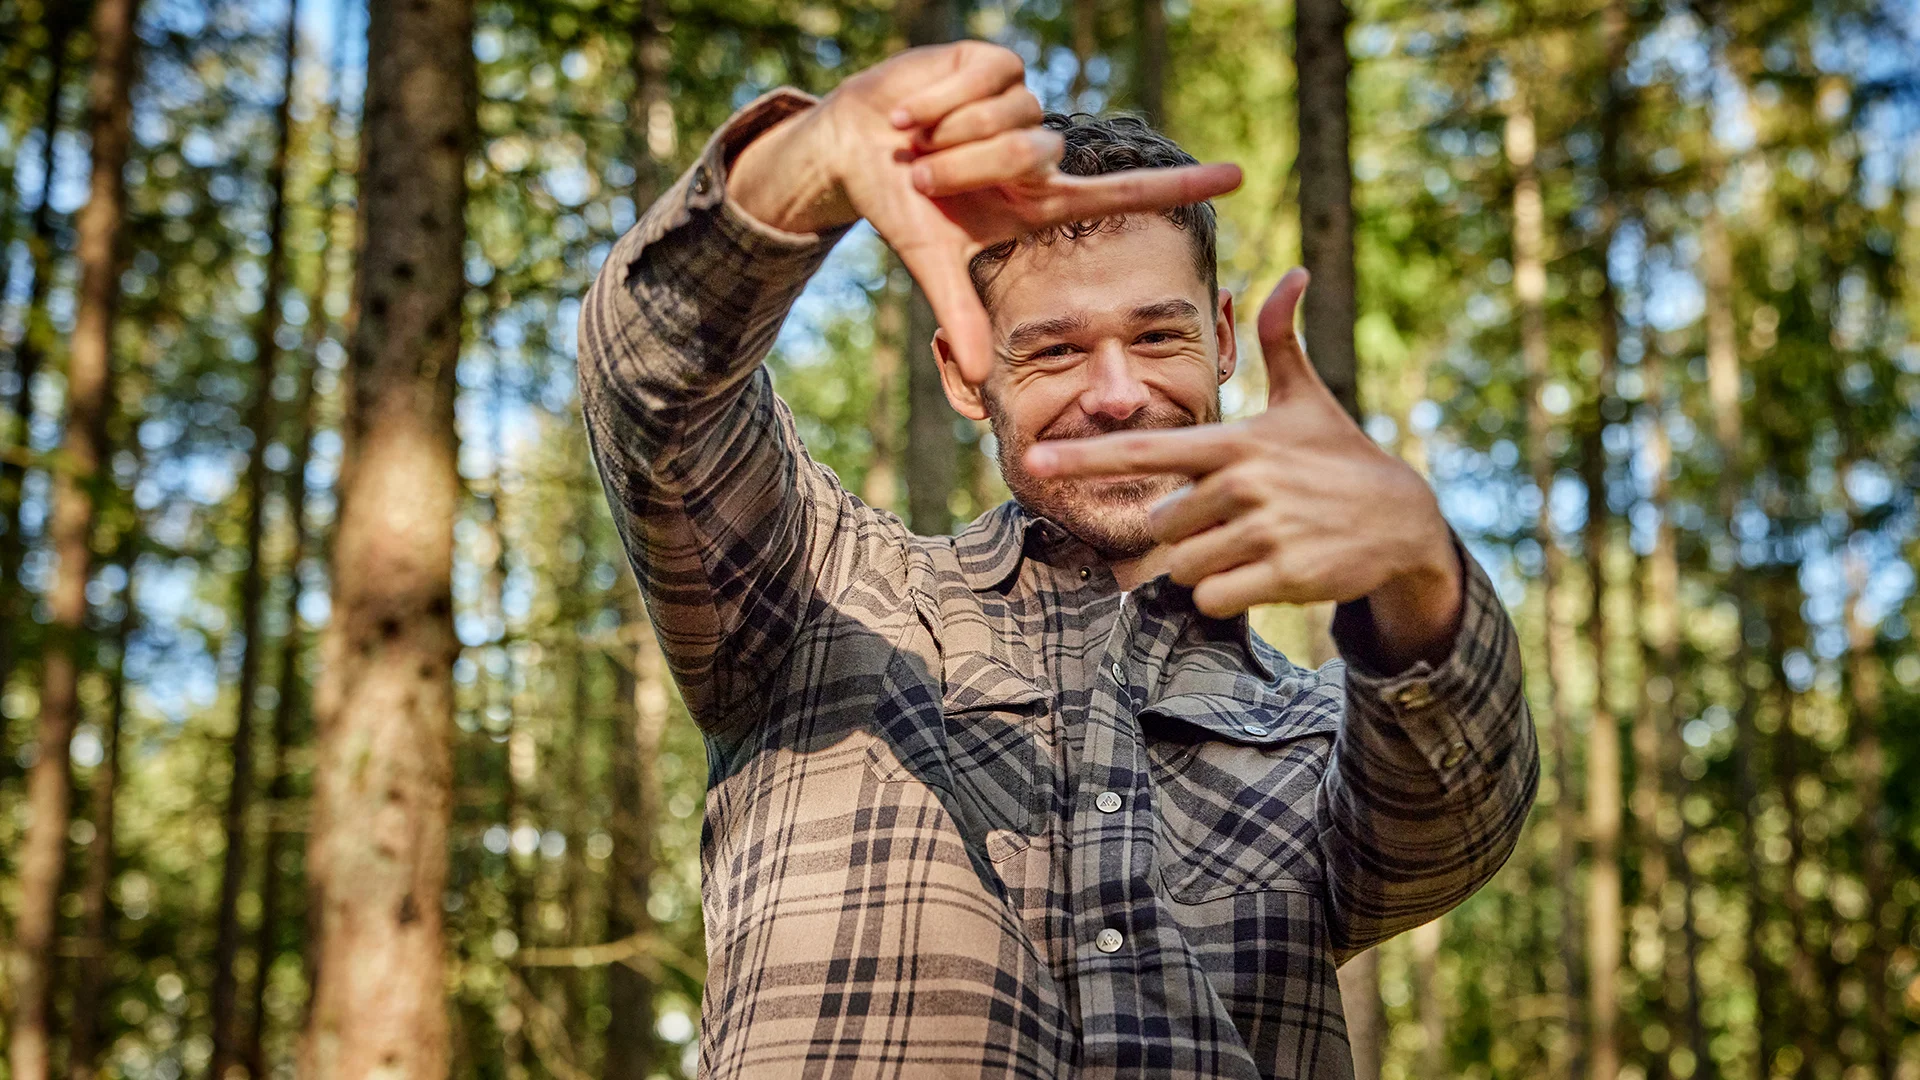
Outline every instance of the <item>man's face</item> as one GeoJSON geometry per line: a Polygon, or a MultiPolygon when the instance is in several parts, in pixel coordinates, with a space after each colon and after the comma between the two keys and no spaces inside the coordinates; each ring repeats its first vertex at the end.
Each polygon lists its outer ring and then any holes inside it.
{"type": "Polygon", "coordinates": [[[1124,223],[1078,239],[1020,245],[992,280],[986,297],[999,358],[987,383],[976,389],[960,384],[941,340],[937,345],[950,401],[965,415],[988,418],[997,441],[1000,467],[1009,489],[1024,507],[1059,524],[1109,558],[1138,557],[1153,546],[1146,519],[1152,504],[1186,482],[1178,476],[1060,480],[1035,477],[1022,465],[1025,450],[1039,440],[1079,438],[1119,430],[1180,427],[1219,420],[1218,386],[1232,373],[1235,359],[1231,302],[1223,291],[1217,306],[1195,268],[1188,236],[1159,215],[1128,218],[1124,223]]]}

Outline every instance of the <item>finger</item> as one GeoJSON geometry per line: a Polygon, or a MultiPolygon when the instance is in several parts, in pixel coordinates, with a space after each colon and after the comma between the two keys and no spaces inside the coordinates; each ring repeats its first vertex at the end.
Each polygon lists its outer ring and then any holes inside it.
{"type": "Polygon", "coordinates": [[[912,165],[912,179],[916,190],[931,198],[955,195],[1025,178],[1048,169],[1059,160],[1064,148],[1064,138],[1057,132],[1039,128],[1028,127],[1002,133],[982,141],[970,142],[920,158],[912,165]]]}
{"type": "Polygon", "coordinates": [[[1305,268],[1295,267],[1283,276],[1259,313],[1257,327],[1269,383],[1269,405],[1312,387],[1326,388],[1308,359],[1295,326],[1296,309],[1310,279],[1305,268]]]}
{"type": "Polygon", "coordinates": [[[1193,587],[1208,578],[1265,557],[1270,549],[1270,543],[1247,518],[1206,530],[1175,545],[1169,552],[1167,570],[1174,582],[1193,587]]]}
{"type": "Polygon", "coordinates": [[[1037,98],[1023,84],[1008,88],[996,97],[963,105],[947,115],[920,139],[917,145],[922,151],[930,152],[981,140],[1015,129],[1037,127],[1044,119],[1044,112],[1037,98]]]}
{"type": "Polygon", "coordinates": [[[1149,514],[1149,527],[1154,537],[1164,543],[1176,543],[1192,535],[1237,518],[1261,502],[1258,478],[1247,475],[1244,469],[1229,466],[1206,477],[1196,484],[1156,504],[1149,514]]]}
{"type": "Polygon", "coordinates": [[[970,384],[979,385],[990,375],[994,354],[990,321],[965,269],[965,259],[951,253],[928,247],[897,248],[899,256],[926,296],[939,326],[945,330],[962,377],[970,384]]]}
{"type": "Polygon", "coordinates": [[[1281,602],[1287,598],[1277,570],[1269,559],[1244,564],[1206,578],[1194,586],[1193,599],[1196,608],[1209,617],[1219,619],[1234,617],[1259,604],[1281,602]]]}
{"type": "Polygon", "coordinates": [[[895,106],[889,117],[895,128],[905,129],[934,126],[950,113],[968,103],[994,97],[1009,87],[1024,82],[1024,65],[1017,54],[1005,48],[978,42],[960,42],[955,47],[955,69],[926,87],[909,95],[895,106]]]}
{"type": "Polygon", "coordinates": [[[1173,429],[1114,433],[1084,438],[1042,441],[1027,450],[1025,465],[1038,476],[1060,477],[1113,476],[1149,474],[1181,474],[1201,477],[1241,459],[1246,453],[1235,426],[1212,424],[1173,429]]]}
{"type": "Polygon", "coordinates": [[[1050,181],[1049,190],[1038,199],[1039,216],[1029,224],[1035,227],[1192,204],[1232,191],[1240,185],[1243,174],[1236,164],[1216,163],[1178,167],[1129,169],[1088,177],[1060,175],[1050,181]]]}

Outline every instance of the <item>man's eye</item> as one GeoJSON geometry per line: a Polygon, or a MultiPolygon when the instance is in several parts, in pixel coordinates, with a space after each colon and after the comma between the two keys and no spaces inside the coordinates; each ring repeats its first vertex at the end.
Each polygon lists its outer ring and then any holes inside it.
{"type": "Polygon", "coordinates": [[[1054,358],[1067,356],[1077,351],[1076,347],[1068,343],[1060,343],[1042,349],[1032,354],[1033,358],[1054,358]]]}
{"type": "Polygon", "coordinates": [[[1139,341],[1145,344],[1157,344],[1170,342],[1178,336],[1171,331],[1157,330],[1148,332],[1140,336],[1139,341]]]}

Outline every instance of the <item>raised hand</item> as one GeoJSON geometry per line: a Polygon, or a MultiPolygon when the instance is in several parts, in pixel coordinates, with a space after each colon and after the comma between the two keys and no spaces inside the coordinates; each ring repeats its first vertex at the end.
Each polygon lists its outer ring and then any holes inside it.
{"type": "Polygon", "coordinates": [[[988,43],[968,41],[911,50],[847,79],[817,106],[762,135],[740,153],[729,188],[742,208],[769,224],[799,232],[819,231],[865,217],[894,249],[923,289],[950,342],[962,377],[975,384],[985,381],[993,362],[991,326],[967,275],[968,260],[982,248],[1050,225],[1198,202],[1238,187],[1241,172],[1233,164],[1133,170],[1095,177],[1067,177],[1055,168],[1063,149],[1060,134],[1042,128],[1040,104],[1024,86],[1024,67],[1016,53],[988,43]]]}
{"type": "Polygon", "coordinates": [[[1445,650],[1458,623],[1462,593],[1460,564],[1432,491],[1410,467],[1377,446],[1350,418],[1311,366],[1294,330],[1295,310],[1309,278],[1297,267],[1283,278],[1259,314],[1258,330],[1269,380],[1268,410],[1238,422],[1043,442],[1029,449],[1025,462],[1033,473],[1054,478],[1182,473],[1195,481],[1154,508],[1149,519],[1155,538],[1167,547],[1162,565],[1175,581],[1194,587],[1195,606],[1210,616],[1229,617],[1261,603],[1370,600],[1382,657],[1396,666],[1445,650]]]}

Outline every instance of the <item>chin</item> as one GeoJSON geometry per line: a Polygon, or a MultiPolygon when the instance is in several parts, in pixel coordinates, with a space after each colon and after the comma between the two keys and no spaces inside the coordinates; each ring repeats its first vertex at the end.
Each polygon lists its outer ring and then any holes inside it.
{"type": "Polygon", "coordinates": [[[1148,526],[1149,513],[1153,505],[1182,484],[1178,477],[1131,478],[1051,484],[1023,476],[1017,484],[1009,477],[1009,488],[1019,502],[1031,512],[1045,517],[1089,545],[1109,560],[1139,557],[1156,545],[1148,526]]]}

